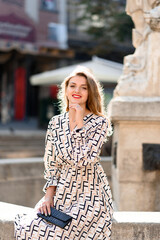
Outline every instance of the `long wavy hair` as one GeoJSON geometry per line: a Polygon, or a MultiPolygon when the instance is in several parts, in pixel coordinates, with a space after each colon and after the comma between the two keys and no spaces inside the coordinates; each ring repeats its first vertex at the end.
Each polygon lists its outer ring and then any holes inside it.
{"type": "Polygon", "coordinates": [[[86,78],[88,87],[88,98],[86,104],[87,109],[93,113],[100,116],[107,115],[105,114],[104,105],[104,100],[103,89],[99,82],[97,81],[89,69],[83,66],[78,66],[69,76],[65,78],[61,85],[60,92],[59,90],[58,96],[61,110],[64,112],[67,111],[69,111],[69,103],[68,99],[66,95],[66,91],[70,80],[72,77],[79,76],[83,76],[86,78]]]}

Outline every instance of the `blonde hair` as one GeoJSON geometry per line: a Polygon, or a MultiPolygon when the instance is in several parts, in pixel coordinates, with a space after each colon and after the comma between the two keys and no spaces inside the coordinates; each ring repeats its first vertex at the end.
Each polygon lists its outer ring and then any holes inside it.
{"type": "Polygon", "coordinates": [[[66,92],[69,82],[72,77],[79,76],[83,76],[86,78],[88,87],[88,99],[86,105],[87,109],[91,111],[93,113],[100,116],[104,116],[105,114],[103,100],[104,102],[103,91],[102,87],[100,84],[95,78],[89,69],[83,66],[78,66],[69,76],[65,78],[61,85],[61,88],[58,94],[58,96],[60,103],[61,110],[64,112],[65,111],[69,111],[69,102],[66,96],[66,92]]]}

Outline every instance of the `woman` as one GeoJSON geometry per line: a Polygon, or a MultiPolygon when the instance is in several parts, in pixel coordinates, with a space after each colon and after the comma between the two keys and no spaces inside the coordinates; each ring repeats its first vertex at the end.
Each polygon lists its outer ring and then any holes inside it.
{"type": "Polygon", "coordinates": [[[45,215],[50,214],[50,207],[53,207],[64,212],[73,217],[72,221],[63,229],[48,223],[40,217],[36,216],[26,222],[23,216],[17,216],[15,224],[15,235],[17,240],[24,239],[28,240],[31,239],[80,240],[93,240],[110,239],[111,234],[112,216],[113,210],[111,193],[107,178],[99,161],[99,155],[103,143],[111,133],[111,129],[109,121],[103,114],[103,106],[100,86],[96,81],[93,75],[85,67],[78,67],[63,81],[60,95],[61,103],[65,105],[65,113],[52,117],[49,123],[46,138],[46,143],[44,159],[45,168],[44,176],[47,181],[44,187],[45,197],[37,204],[36,209],[45,215]]]}

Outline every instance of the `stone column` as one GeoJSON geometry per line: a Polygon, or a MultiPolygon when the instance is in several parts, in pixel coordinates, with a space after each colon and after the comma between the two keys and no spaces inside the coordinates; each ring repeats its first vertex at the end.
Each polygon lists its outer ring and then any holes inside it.
{"type": "Polygon", "coordinates": [[[160,205],[159,201],[160,191],[159,183],[160,177],[160,45],[160,1],[149,0],[147,1],[137,1],[127,0],[127,12],[132,18],[135,24],[135,28],[133,31],[133,43],[136,49],[134,54],[125,57],[123,73],[114,92],[114,96],[109,105],[108,111],[111,119],[114,125],[113,146],[112,182],[113,188],[113,196],[117,209],[121,211],[160,211],[160,205]]]}

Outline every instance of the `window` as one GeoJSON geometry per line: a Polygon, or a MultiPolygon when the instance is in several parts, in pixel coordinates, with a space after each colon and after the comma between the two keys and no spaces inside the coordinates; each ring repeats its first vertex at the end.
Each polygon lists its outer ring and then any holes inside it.
{"type": "Polygon", "coordinates": [[[52,22],[48,24],[48,39],[52,41],[53,41],[58,44],[58,46],[62,49],[66,49],[68,47],[67,40],[68,42],[67,27],[66,25],[52,22]]]}
{"type": "Polygon", "coordinates": [[[41,5],[42,9],[48,11],[56,11],[57,9],[57,1],[55,0],[42,0],[41,5]]]}
{"type": "Polygon", "coordinates": [[[57,24],[55,23],[49,23],[48,26],[48,39],[53,41],[58,42],[58,37],[57,24]]]}

